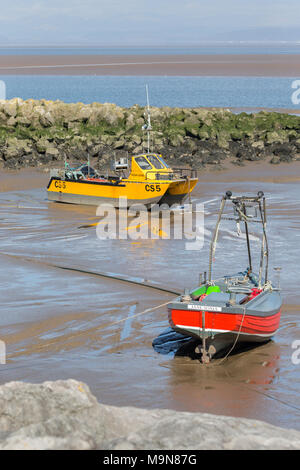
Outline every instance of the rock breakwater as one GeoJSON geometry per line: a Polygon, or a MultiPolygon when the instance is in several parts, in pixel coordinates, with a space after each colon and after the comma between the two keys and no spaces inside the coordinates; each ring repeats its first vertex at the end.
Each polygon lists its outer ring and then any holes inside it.
{"type": "MultiPolygon", "coordinates": [[[[105,167],[113,155],[134,154],[145,151],[146,136],[142,128],[145,122],[145,108],[137,105],[125,109],[110,103],[65,103],[60,101],[26,100],[16,98],[11,100],[0,100],[0,160],[5,168],[17,169],[26,167],[51,166],[66,159],[72,162],[86,161],[87,153],[99,168],[105,167]]],[[[172,164],[187,165],[199,169],[209,165],[221,166],[227,159],[241,166],[244,162],[265,160],[273,164],[300,160],[300,116],[284,113],[265,111],[249,114],[244,112],[237,114],[222,108],[189,108],[151,107],[152,127],[152,150],[162,153],[172,164]]]]}

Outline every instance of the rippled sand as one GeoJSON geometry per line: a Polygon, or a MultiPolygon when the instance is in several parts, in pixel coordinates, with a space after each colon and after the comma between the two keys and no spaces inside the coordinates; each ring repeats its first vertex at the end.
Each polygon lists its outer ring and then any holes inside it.
{"type": "MultiPolygon", "coordinates": [[[[45,190],[48,178],[42,171],[0,172],[0,296],[1,301],[0,338],[7,344],[7,365],[0,365],[0,383],[15,380],[38,382],[70,377],[86,382],[100,401],[108,404],[201,411],[261,419],[277,425],[299,429],[299,407],[300,366],[292,363],[293,341],[300,340],[300,296],[298,292],[299,266],[299,164],[274,166],[254,163],[243,167],[230,166],[224,171],[207,171],[201,174],[193,199],[194,204],[205,203],[205,242],[202,251],[186,251],[186,240],[97,240],[94,224],[97,220],[95,207],[48,203],[45,190]],[[199,273],[207,268],[209,243],[221,195],[228,189],[238,193],[264,191],[268,199],[270,258],[270,276],[277,282],[273,267],[282,266],[280,283],[284,302],[280,329],[273,341],[252,349],[237,351],[219,366],[217,359],[206,367],[188,355],[160,354],[152,348],[152,341],[168,327],[166,303],[174,297],[170,294],[78,271],[117,273],[156,282],[179,291],[197,284],[199,273]],[[151,312],[142,312],[158,305],[163,306],[151,312]],[[75,268],[67,271],[59,267],[75,268]]],[[[226,226],[220,232],[220,244],[216,253],[215,273],[235,272],[246,267],[247,260],[244,240],[238,238],[234,227],[226,226]]],[[[259,249],[254,242],[254,253],[259,249]]]]}

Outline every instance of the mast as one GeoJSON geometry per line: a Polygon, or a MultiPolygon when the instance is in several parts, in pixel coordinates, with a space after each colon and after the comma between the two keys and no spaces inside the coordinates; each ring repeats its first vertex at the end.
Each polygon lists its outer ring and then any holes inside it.
{"type": "Polygon", "coordinates": [[[67,157],[65,152],[64,157],[64,168],[66,172],[67,166],[67,157]]]}
{"type": "Polygon", "coordinates": [[[264,195],[262,193],[261,197],[262,199],[262,203],[261,205],[261,200],[258,201],[259,205],[259,209],[262,227],[263,229],[263,233],[261,249],[261,254],[259,274],[259,287],[261,287],[262,281],[262,273],[264,265],[265,263],[265,276],[264,283],[266,284],[268,280],[268,259],[269,255],[268,242],[266,232],[266,204],[264,195]]]}
{"type": "Polygon", "coordinates": [[[150,133],[152,129],[151,122],[150,110],[149,99],[148,89],[148,85],[146,85],[146,89],[147,105],[147,112],[144,114],[147,115],[147,122],[142,128],[142,129],[147,131],[147,152],[149,155],[150,151],[150,133]]]}
{"type": "Polygon", "coordinates": [[[210,245],[209,264],[208,278],[208,282],[212,282],[212,266],[213,258],[215,253],[217,242],[220,224],[225,205],[226,199],[230,198],[232,193],[228,192],[227,192],[225,196],[222,198],[221,205],[220,210],[219,208],[218,219],[215,228],[212,240],[210,245]]]}
{"type": "Polygon", "coordinates": [[[249,235],[247,218],[246,209],[245,203],[242,204],[242,209],[245,216],[244,222],[245,228],[246,238],[248,255],[249,265],[249,273],[252,273],[252,266],[251,253],[249,235]]]}
{"type": "Polygon", "coordinates": [[[263,199],[263,230],[265,239],[265,243],[266,247],[265,254],[266,259],[265,266],[265,283],[267,283],[268,279],[268,273],[269,257],[269,253],[268,242],[266,234],[266,226],[267,222],[266,213],[266,201],[264,196],[263,199]]]}

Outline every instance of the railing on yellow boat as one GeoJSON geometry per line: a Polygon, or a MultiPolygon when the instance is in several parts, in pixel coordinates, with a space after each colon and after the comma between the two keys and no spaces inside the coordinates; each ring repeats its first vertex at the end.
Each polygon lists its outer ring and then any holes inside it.
{"type": "Polygon", "coordinates": [[[149,170],[145,172],[145,179],[148,180],[154,180],[152,179],[159,180],[171,180],[179,178],[197,178],[197,170],[184,168],[174,168],[173,167],[172,172],[161,170],[158,173],[154,170],[149,170]]]}
{"type": "Polygon", "coordinates": [[[186,176],[187,176],[190,178],[197,178],[197,170],[195,169],[188,168],[184,168],[180,167],[182,168],[172,168],[173,172],[175,173],[179,173],[181,177],[186,176]]]}

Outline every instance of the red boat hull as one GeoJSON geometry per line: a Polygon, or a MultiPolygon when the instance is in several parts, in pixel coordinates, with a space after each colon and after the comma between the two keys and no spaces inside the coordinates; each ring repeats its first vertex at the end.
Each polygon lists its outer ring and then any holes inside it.
{"type": "MultiPolygon", "coordinates": [[[[279,326],[281,310],[276,313],[268,316],[245,314],[238,314],[222,312],[217,312],[205,311],[205,331],[211,335],[224,335],[228,334],[236,336],[239,333],[239,341],[265,341],[275,334],[279,326]]],[[[168,308],[169,322],[172,328],[184,334],[200,337],[203,329],[202,321],[203,315],[203,311],[168,308]]]]}

